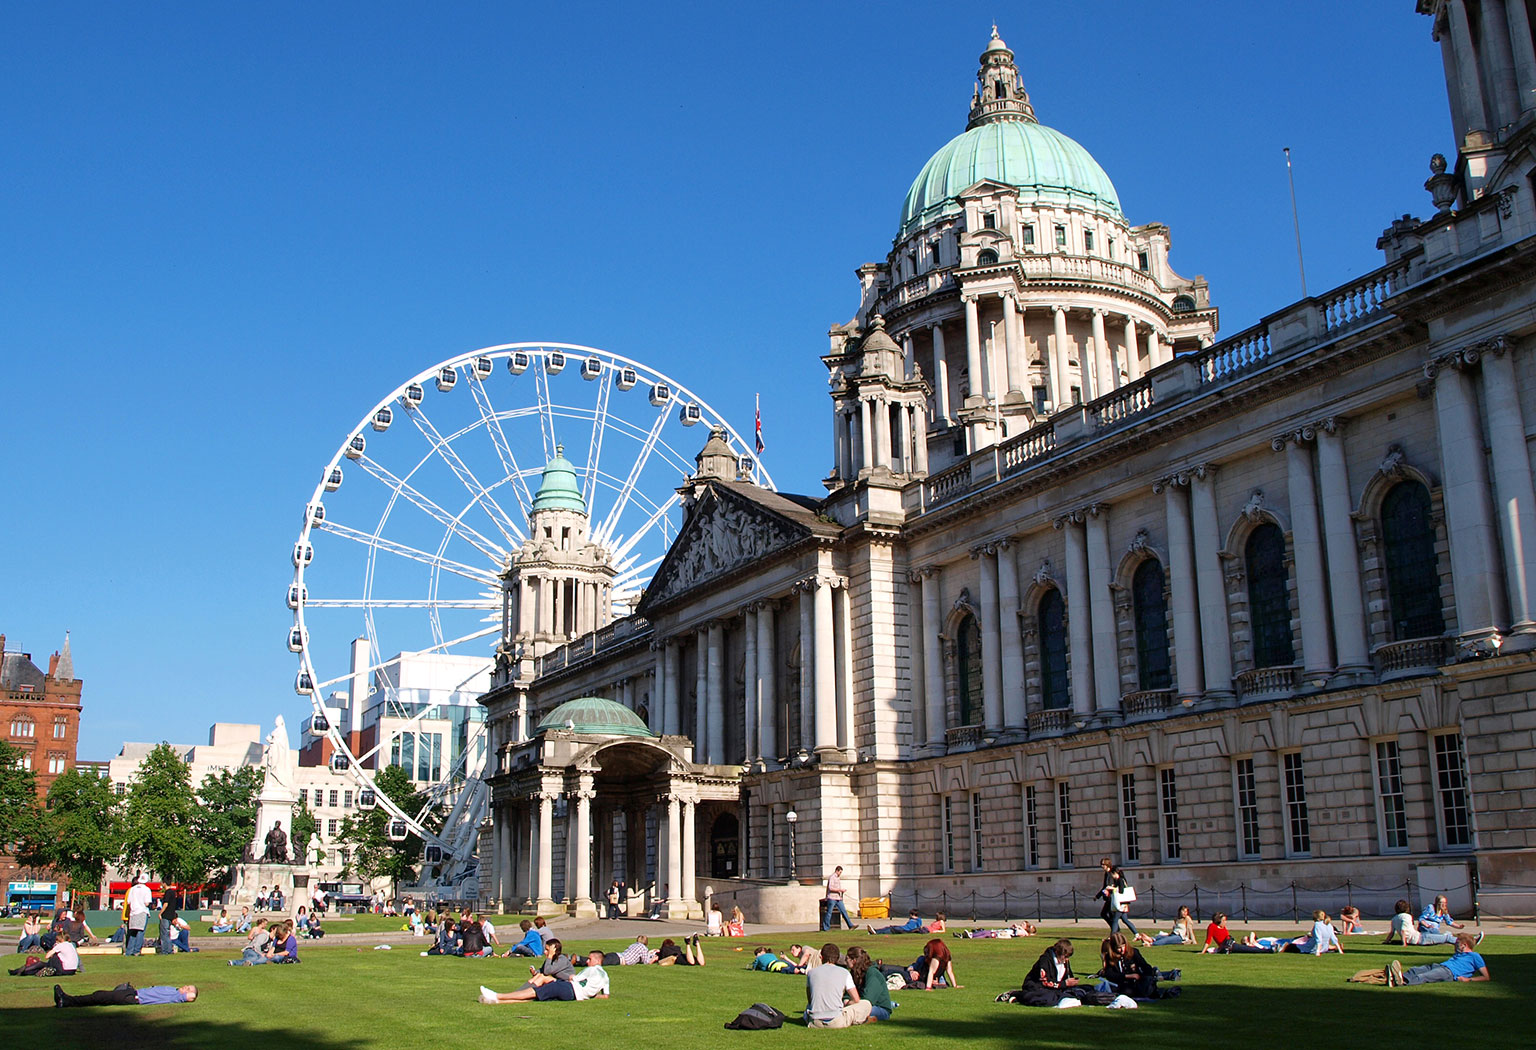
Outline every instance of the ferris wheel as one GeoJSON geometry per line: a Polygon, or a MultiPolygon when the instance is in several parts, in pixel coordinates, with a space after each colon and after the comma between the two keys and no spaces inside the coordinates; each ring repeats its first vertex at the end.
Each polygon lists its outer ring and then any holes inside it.
{"type": "Polygon", "coordinates": [[[774,483],[738,433],[700,397],[668,376],[612,352],[563,343],[509,343],[452,357],[406,380],[364,414],[323,468],[304,509],[286,601],[294,616],[287,647],[300,658],[294,689],[312,705],[308,733],[330,741],[332,769],[357,783],[359,807],[386,809],[391,839],[419,835],[439,886],[457,886],[475,875],[474,850],[487,802],[483,776],[490,758],[474,698],[486,691],[504,613],[501,576],[526,538],[529,510],[544,468],[559,452],[574,464],[590,520],[590,539],[604,548],[616,570],[611,592],[615,618],[629,613],[674,538],[681,519],[678,491],[710,431],[718,432],[737,455],[743,475],[769,489],[774,483]],[[428,796],[420,812],[406,812],[375,787],[374,769],[403,763],[428,796]],[[388,725],[356,746],[342,730],[388,725]],[[440,728],[447,719],[450,739],[419,729],[440,728]]]}

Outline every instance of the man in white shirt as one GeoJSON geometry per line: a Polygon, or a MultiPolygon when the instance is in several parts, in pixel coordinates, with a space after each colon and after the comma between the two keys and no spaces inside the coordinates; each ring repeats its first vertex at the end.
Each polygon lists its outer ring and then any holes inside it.
{"type": "Polygon", "coordinates": [[[609,977],[602,965],[604,952],[592,949],[587,956],[588,965],[569,979],[558,979],[508,993],[499,994],[484,986],[480,987],[480,1002],[490,1004],[523,1001],[580,1001],[609,997],[610,989],[609,977]]]}
{"type": "Polygon", "coordinates": [[[140,955],[143,947],[148,919],[153,903],[153,896],[147,884],[147,877],[141,872],[136,875],[134,884],[127,893],[128,919],[128,931],[125,942],[124,955],[133,956],[140,955]]]}
{"type": "Polygon", "coordinates": [[[821,927],[823,931],[829,930],[834,924],[852,929],[856,926],[849,917],[844,901],[844,889],[841,877],[844,868],[838,865],[826,880],[825,905],[821,927]]]}
{"type": "Polygon", "coordinates": [[[871,1003],[862,999],[849,971],[839,964],[839,950],[835,944],[827,943],[821,950],[822,964],[811,969],[807,974],[807,1000],[806,1021],[810,1028],[844,1028],[868,1022],[871,1016],[871,1003]]]}

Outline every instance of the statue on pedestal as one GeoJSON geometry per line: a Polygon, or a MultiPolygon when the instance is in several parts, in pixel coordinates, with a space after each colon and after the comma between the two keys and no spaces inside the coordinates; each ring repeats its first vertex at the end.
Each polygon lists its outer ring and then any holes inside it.
{"type": "Polygon", "coordinates": [[[262,857],[263,863],[289,863],[288,835],[283,831],[280,821],[274,821],[272,828],[268,832],[265,838],[265,851],[262,857]]]}

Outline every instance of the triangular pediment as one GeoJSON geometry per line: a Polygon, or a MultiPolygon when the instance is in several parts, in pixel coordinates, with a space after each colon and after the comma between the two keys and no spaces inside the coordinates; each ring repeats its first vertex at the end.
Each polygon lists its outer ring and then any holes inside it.
{"type": "Polygon", "coordinates": [[[710,485],[697,497],[676,539],[648,586],[638,612],[647,616],[647,610],[703,583],[729,575],[810,535],[811,529],[722,485],[710,485]]]}
{"type": "Polygon", "coordinates": [[[1018,188],[992,179],[982,179],[963,190],[955,196],[959,200],[1002,194],[1017,194],[1018,188]]]}

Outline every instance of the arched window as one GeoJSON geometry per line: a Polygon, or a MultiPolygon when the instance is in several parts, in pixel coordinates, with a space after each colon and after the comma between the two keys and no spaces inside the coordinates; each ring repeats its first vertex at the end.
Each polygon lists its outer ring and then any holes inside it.
{"type": "Polygon", "coordinates": [[[1246,543],[1246,564],[1254,662],[1256,667],[1288,665],[1294,662],[1294,657],[1283,534],[1277,525],[1267,521],[1253,530],[1246,543]]]}
{"type": "Polygon", "coordinates": [[[1172,303],[1172,310],[1176,313],[1181,313],[1194,311],[1196,307],[1195,301],[1192,297],[1185,295],[1180,295],[1175,297],[1172,303]]]}
{"type": "Polygon", "coordinates": [[[1381,530],[1394,640],[1437,636],[1444,631],[1439,572],[1429,494],[1424,485],[1416,481],[1402,481],[1387,492],[1381,507],[1381,530]]]}
{"type": "Polygon", "coordinates": [[[977,260],[977,266],[995,265],[999,260],[997,252],[991,249],[983,249],[978,253],[977,260]]]}
{"type": "Polygon", "coordinates": [[[35,734],[35,722],[29,715],[19,714],[13,717],[10,728],[10,735],[15,738],[33,738],[35,734]]]}
{"type": "Polygon", "coordinates": [[[1168,633],[1168,613],[1165,592],[1165,576],[1160,564],[1155,558],[1148,558],[1139,565],[1131,582],[1136,631],[1139,683],[1140,690],[1163,690],[1171,687],[1168,633]]]}
{"type": "Polygon", "coordinates": [[[961,623],[959,634],[959,724],[963,726],[979,725],[983,718],[983,680],[982,641],[980,629],[975,617],[967,615],[961,623]]]}
{"type": "Polygon", "coordinates": [[[1053,588],[1047,591],[1040,601],[1038,608],[1042,705],[1045,710],[1070,707],[1067,660],[1067,640],[1064,603],[1059,590],[1053,588]]]}

